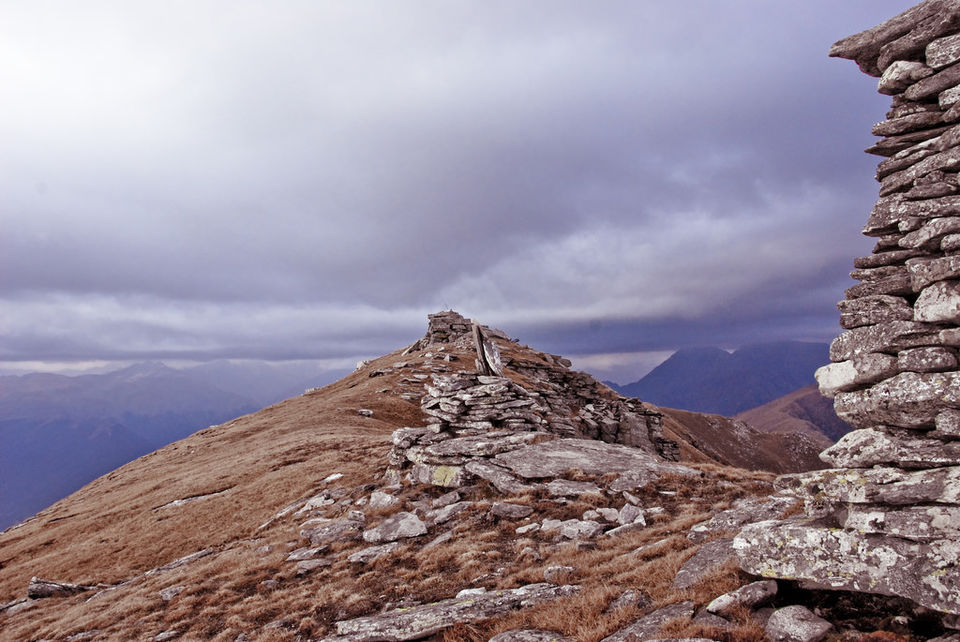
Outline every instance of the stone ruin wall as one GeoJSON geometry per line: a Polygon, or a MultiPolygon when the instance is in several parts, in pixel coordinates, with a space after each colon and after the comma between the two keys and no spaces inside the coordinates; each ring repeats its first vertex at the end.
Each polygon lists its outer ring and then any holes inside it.
{"type": "Polygon", "coordinates": [[[877,170],[880,196],[862,232],[877,239],[872,255],[855,259],[852,277],[861,282],[846,291],[846,298],[838,304],[844,331],[830,346],[831,363],[816,373],[822,393],[833,398],[837,414],[856,429],[820,455],[833,469],[782,477],[777,482],[781,490],[806,501],[803,517],[750,526],[735,540],[744,570],[765,576],[806,580],[814,585],[902,596],[937,611],[960,615],[960,335],[960,14],[960,0],[927,0],[881,25],[835,43],[829,55],[855,60],[863,72],[879,78],[878,91],[893,97],[887,119],[872,128],[882,139],[866,151],[884,157],[877,170]]]}
{"type": "Polygon", "coordinates": [[[570,360],[521,346],[502,357],[496,343],[511,344],[515,342],[501,331],[477,324],[451,310],[429,315],[426,335],[407,349],[403,355],[426,351],[451,354],[450,349],[476,354],[473,370],[466,366],[432,373],[420,405],[428,419],[426,427],[401,429],[394,433],[394,448],[389,459],[394,478],[399,479],[406,471],[412,481],[456,487],[477,476],[514,489],[519,487],[490,461],[491,457],[548,439],[589,439],[636,448],[655,457],[675,461],[679,459],[679,446],[662,435],[662,414],[654,406],[616,394],[590,376],[570,369],[570,360]],[[507,376],[506,370],[525,385],[507,376]]]}

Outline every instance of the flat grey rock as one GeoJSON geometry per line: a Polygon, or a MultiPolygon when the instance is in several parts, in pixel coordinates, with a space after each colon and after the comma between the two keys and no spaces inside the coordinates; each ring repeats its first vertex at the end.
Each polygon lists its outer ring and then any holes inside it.
{"type": "Polygon", "coordinates": [[[666,606],[640,618],[617,632],[604,638],[601,642],[634,642],[638,640],[647,640],[654,639],[662,626],[672,620],[682,618],[692,618],[695,610],[693,602],[687,601],[666,606]]]}
{"type": "Polygon", "coordinates": [[[375,615],[337,622],[336,629],[338,634],[356,641],[397,641],[416,640],[435,634],[456,624],[482,621],[511,611],[579,593],[579,586],[555,586],[547,584],[533,584],[516,589],[492,591],[481,594],[449,599],[434,603],[398,609],[375,615]]]}
{"type": "Polygon", "coordinates": [[[377,526],[363,532],[363,540],[371,543],[388,542],[393,542],[399,539],[415,537],[426,534],[428,530],[425,523],[413,513],[403,511],[387,518],[377,526]]]}
{"type": "Polygon", "coordinates": [[[721,538],[701,545],[698,551],[686,562],[682,566],[672,582],[673,589],[685,589],[691,587],[712,571],[718,568],[736,557],[732,544],[733,540],[728,538],[721,538]]]}
{"type": "Polygon", "coordinates": [[[656,456],[632,447],[592,440],[562,438],[555,440],[523,447],[513,451],[496,455],[494,461],[526,479],[551,478],[561,477],[570,470],[578,469],[589,475],[636,473],[639,468],[656,476],[669,473],[692,473],[692,469],[665,461],[656,456]]]}

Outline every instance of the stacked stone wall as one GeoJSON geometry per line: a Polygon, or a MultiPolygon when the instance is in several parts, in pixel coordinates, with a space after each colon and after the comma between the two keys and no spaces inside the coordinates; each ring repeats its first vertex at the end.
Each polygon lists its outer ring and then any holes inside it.
{"type": "Polygon", "coordinates": [[[932,609],[960,614],[960,372],[957,365],[960,342],[960,21],[960,0],[928,0],[875,28],[835,43],[830,55],[856,60],[862,70],[879,78],[878,91],[893,97],[887,119],[872,128],[882,139],[866,151],[884,157],[877,170],[880,197],[866,223],[863,233],[878,240],[871,256],[854,259],[853,285],[839,305],[844,332],[830,345],[831,364],[816,372],[821,391],[834,399],[836,413],[856,429],[820,455],[833,469],[783,477],[777,482],[783,491],[806,500],[806,515],[792,520],[762,523],[746,528],[736,540],[744,569],[768,576],[803,579],[824,586],[904,596],[932,609]]]}

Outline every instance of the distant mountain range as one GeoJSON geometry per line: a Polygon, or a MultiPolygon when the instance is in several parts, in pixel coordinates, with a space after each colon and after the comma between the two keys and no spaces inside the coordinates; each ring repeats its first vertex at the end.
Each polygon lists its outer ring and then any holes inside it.
{"type": "Polygon", "coordinates": [[[678,351],[640,380],[626,385],[608,384],[620,393],[662,406],[690,411],[730,416],[759,406],[814,383],[814,370],[829,362],[829,344],[799,342],[779,342],[745,346],[731,353],[716,347],[685,349],[678,351]]]}
{"type": "Polygon", "coordinates": [[[259,363],[238,363],[222,361],[183,370],[172,369],[161,363],[143,363],[105,374],[73,376],[34,374],[0,377],[0,530],[64,497],[99,476],[138,457],[213,424],[218,424],[303,392],[305,388],[323,385],[341,376],[341,372],[322,373],[314,366],[295,364],[284,366],[259,363]]]}

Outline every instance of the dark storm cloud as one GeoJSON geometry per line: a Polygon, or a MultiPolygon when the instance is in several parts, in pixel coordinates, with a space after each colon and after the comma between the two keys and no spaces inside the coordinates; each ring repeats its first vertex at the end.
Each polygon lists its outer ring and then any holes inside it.
{"type": "Polygon", "coordinates": [[[882,117],[885,101],[851,63],[825,58],[832,41],[890,17],[911,3],[886,1],[780,3],[732,1],[669,5],[657,2],[468,2],[230,4],[213,3],[37,3],[0,9],[1,103],[0,293],[5,309],[0,357],[8,360],[164,356],[343,356],[384,352],[421,333],[425,312],[448,306],[509,330],[528,330],[558,351],[580,353],[668,350],[684,345],[786,336],[829,338],[852,256],[870,250],[857,233],[876,194],[872,159],[858,151],[870,144],[869,124],[882,117]]]}

